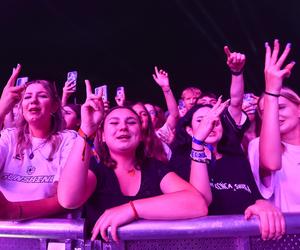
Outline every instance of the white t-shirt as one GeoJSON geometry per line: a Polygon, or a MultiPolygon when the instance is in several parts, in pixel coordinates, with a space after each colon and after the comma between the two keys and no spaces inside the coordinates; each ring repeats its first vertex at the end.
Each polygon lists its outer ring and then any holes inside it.
{"type": "Polygon", "coordinates": [[[293,145],[282,142],[284,146],[284,151],[282,155],[282,167],[280,170],[272,172],[270,176],[265,179],[260,178],[259,171],[259,138],[256,138],[249,143],[248,153],[251,166],[256,182],[264,198],[269,199],[278,207],[280,208],[282,212],[300,212],[300,190],[299,186],[300,180],[300,146],[293,145]]]}
{"type": "Polygon", "coordinates": [[[42,139],[33,137],[32,140],[32,149],[26,150],[25,149],[23,161],[19,156],[16,155],[16,129],[9,129],[1,130],[0,145],[0,190],[9,201],[25,201],[42,199],[53,196],[56,192],[56,183],[58,180],[62,169],[66,161],[77,135],[75,131],[65,130],[60,133],[62,140],[57,151],[55,153],[52,160],[47,160],[52,147],[42,139]]]}
{"type": "Polygon", "coordinates": [[[170,136],[169,134],[171,130],[167,123],[166,122],[163,126],[156,131],[155,132],[157,136],[161,141],[164,148],[164,150],[167,156],[167,158],[169,161],[172,155],[172,152],[170,148],[167,143],[166,143],[161,135],[162,133],[165,136],[170,136]]]}

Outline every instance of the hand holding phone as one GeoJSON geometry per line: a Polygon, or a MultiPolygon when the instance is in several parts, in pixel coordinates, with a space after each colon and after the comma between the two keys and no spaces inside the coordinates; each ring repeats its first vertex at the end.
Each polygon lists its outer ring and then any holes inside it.
{"type": "Polygon", "coordinates": [[[116,93],[115,100],[118,106],[124,106],[125,100],[125,90],[123,86],[119,86],[121,87],[118,87],[116,93]]]}
{"type": "Polygon", "coordinates": [[[27,77],[20,77],[22,78],[18,78],[16,81],[16,86],[20,86],[23,85],[29,81],[29,78],[27,77]]]}
{"type": "Polygon", "coordinates": [[[102,86],[95,88],[95,95],[96,95],[98,96],[100,92],[101,89],[102,91],[102,98],[103,102],[107,102],[108,101],[107,86],[108,85],[102,85],[102,86]]]}
{"type": "Polygon", "coordinates": [[[67,77],[67,83],[68,83],[73,85],[73,89],[71,90],[76,91],[76,86],[77,82],[78,72],[76,71],[70,71],[72,72],[68,72],[67,77]]]}

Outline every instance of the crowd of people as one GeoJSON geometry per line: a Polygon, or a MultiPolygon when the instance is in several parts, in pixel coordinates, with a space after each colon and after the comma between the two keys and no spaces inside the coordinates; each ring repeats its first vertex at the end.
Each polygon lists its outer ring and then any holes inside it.
{"type": "Polygon", "coordinates": [[[61,99],[54,83],[47,80],[32,80],[20,86],[15,85],[22,66],[17,65],[2,92],[0,103],[0,124],[1,128],[0,147],[0,220],[20,220],[57,215],[75,209],[81,209],[82,215],[87,220],[88,236],[93,240],[99,237],[107,241],[107,228],[111,227],[113,240],[118,240],[117,227],[138,219],[162,219],[167,220],[192,218],[211,215],[244,214],[246,220],[255,215],[259,217],[262,239],[279,239],[285,232],[285,222],[283,213],[300,212],[300,192],[297,187],[300,177],[298,166],[300,162],[300,97],[291,89],[283,86],[284,79],[290,76],[295,62],[285,63],[291,47],[288,43],[281,54],[279,41],[275,39],[273,48],[266,42],[265,69],[265,90],[260,97],[244,93],[244,82],[243,73],[246,61],[245,54],[230,51],[228,47],[224,46],[227,68],[231,73],[230,100],[223,100],[212,92],[203,93],[200,87],[186,87],[182,92],[180,102],[174,97],[167,72],[155,67],[152,79],[161,87],[168,110],[165,115],[161,108],[152,103],[131,102],[125,98],[125,94],[116,96],[116,105],[110,108],[106,100],[102,98],[102,89],[98,94],[93,93],[91,83],[86,79],[86,101],[81,105],[68,103],[69,97],[75,92],[73,80],[65,82],[61,99]]]}

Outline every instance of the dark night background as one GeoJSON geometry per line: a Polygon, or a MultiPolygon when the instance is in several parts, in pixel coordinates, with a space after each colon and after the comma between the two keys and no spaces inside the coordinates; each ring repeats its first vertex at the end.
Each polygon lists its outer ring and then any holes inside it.
{"type": "MultiPolygon", "coordinates": [[[[259,94],[263,88],[264,43],[279,38],[282,44],[291,41],[293,49],[288,59],[298,61],[300,50],[300,0],[209,0],[205,1],[195,0],[107,1],[58,1],[45,0],[27,1],[10,0],[1,2],[0,7],[1,51],[0,58],[0,80],[3,87],[6,82],[14,65],[21,63],[23,67],[21,76],[28,76],[32,78],[48,78],[56,81],[61,90],[68,71],[77,70],[79,74],[77,100],[82,101],[85,96],[83,79],[89,78],[94,86],[107,83],[109,87],[109,98],[113,102],[116,86],[124,85],[128,99],[151,101],[158,104],[163,104],[163,95],[152,78],[153,67],[157,65],[169,72],[172,85],[177,98],[184,86],[195,85],[206,91],[211,91],[228,96],[230,76],[226,66],[223,46],[228,45],[232,50],[244,52],[248,58],[245,72],[246,90],[259,94]]],[[[299,77],[300,66],[296,64],[291,77],[286,84],[300,90],[299,77]]]]}

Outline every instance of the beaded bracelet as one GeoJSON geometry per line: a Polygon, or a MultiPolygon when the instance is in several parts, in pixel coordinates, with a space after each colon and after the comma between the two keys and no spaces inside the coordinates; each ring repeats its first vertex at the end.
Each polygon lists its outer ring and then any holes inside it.
{"type": "Polygon", "coordinates": [[[207,158],[195,158],[190,156],[190,158],[191,160],[196,162],[201,163],[209,164],[210,162],[211,161],[207,158]]]}
{"type": "Polygon", "coordinates": [[[207,157],[204,151],[197,151],[192,149],[190,155],[191,158],[197,158],[195,159],[200,158],[198,159],[203,158],[207,158],[207,157]]]}

